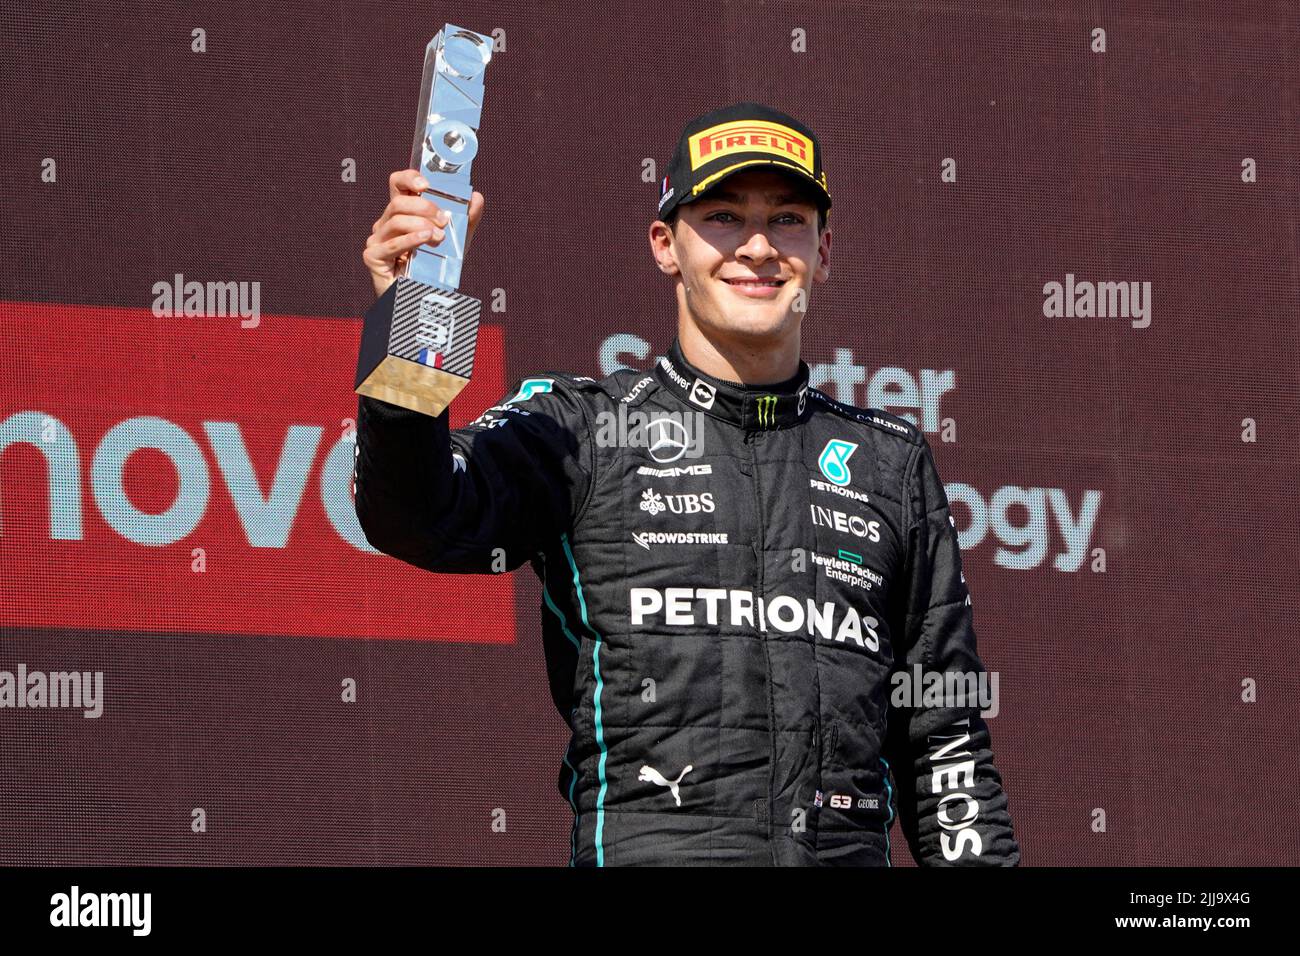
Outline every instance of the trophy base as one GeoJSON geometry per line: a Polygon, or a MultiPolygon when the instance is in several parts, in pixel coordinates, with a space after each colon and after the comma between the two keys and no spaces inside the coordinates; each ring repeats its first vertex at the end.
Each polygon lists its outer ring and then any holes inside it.
{"type": "Polygon", "coordinates": [[[440,415],[471,379],[482,302],[460,292],[401,277],[365,312],[354,391],[360,394],[432,416],[440,415]]]}

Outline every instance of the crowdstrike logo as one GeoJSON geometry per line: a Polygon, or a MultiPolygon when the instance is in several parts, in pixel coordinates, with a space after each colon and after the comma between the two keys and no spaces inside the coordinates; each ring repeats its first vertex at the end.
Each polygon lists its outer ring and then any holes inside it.
{"type": "Polygon", "coordinates": [[[632,537],[634,542],[645,550],[649,550],[652,544],[688,545],[701,544],[728,544],[728,534],[724,532],[720,533],[694,532],[633,532],[632,537]]]}
{"type": "Polygon", "coordinates": [[[820,605],[812,598],[801,601],[789,596],[756,599],[752,591],[739,589],[671,587],[664,589],[638,587],[628,590],[632,626],[644,626],[649,622],[671,627],[718,626],[720,622],[735,627],[750,627],[765,632],[770,629],[784,633],[805,632],[811,636],[872,651],[879,651],[878,621],[875,617],[862,615],[853,606],[843,607],[828,601],[820,605]]]}

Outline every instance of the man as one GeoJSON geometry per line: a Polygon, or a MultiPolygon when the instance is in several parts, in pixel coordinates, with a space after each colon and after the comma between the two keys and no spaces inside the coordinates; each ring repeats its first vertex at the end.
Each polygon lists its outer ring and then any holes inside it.
{"type": "MultiPolygon", "coordinates": [[[[453,433],[446,422],[361,397],[354,488],[359,521],[373,546],[410,564],[440,572],[483,573],[529,561],[543,583],[543,639],[552,697],[572,731],[558,782],[573,811],[572,864],[889,865],[889,828],[897,810],[912,853],[920,864],[1016,865],[1020,855],[979,707],[889,707],[892,671],[981,672],[955,531],[927,441],[919,429],[887,412],[846,407],[808,386],[799,332],[813,286],[830,276],[830,199],[817,138],[794,118],[757,104],[741,102],[688,123],[672,160],[648,237],[656,264],[675,284],[678,336],[651,372],[622,370],[601,381],[548,370],[526,376],[476,422],[453,433]]],[[[364,253],[379,293],[392,281],[397,258],[421,242],[442,239],[433,205],[418,197],[418,172],[394,173],[393,196],[364,253]]],[[[475,193],[470,216],[476,225],[484,203],[475,193]]]]}

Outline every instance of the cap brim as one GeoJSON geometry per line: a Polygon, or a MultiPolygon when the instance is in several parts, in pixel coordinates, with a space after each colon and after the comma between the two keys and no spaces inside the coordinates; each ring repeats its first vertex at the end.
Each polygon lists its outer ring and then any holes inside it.
{"type": "Polygon", "coordinates": [[[776,171],[787,173],[789,178],[804,186],[813,202],[821,210],[829,209],[831,205],[830,198],[818,181],[811,176],[801,167],[773,158],[753,158],[738,162],[705,178],[696,188],[698,191],[681,198],[676,205],[683,205],[702,198],[728,178],[744,169],[758,165],[774,166],[776,171]]]}

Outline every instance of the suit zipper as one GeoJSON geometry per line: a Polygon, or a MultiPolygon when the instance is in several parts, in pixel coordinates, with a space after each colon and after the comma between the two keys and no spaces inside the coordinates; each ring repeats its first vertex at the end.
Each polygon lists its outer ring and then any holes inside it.
{"type": "MultiPolygon", "coordinates": [[[[770,750],[767,807],[767,834],[773,865],[778,864],[774,837],[775,793],[775,767],[777,756],[775,721],[775,703],[773,693],[773,675],[768,641],[765,631],[760,634],[763,649],[768,697],[769,739],[770,750]]],[[[761,433],[746,431],[744,440],[749,449],[756,495],[758,522],[758,538],[755,547],[757,577],[756,598],[759,603],[764,602],[765,576],[764,571],[765,539],[764,504],[757,447],[757,439],[761,433]]]]}

